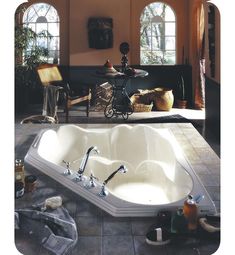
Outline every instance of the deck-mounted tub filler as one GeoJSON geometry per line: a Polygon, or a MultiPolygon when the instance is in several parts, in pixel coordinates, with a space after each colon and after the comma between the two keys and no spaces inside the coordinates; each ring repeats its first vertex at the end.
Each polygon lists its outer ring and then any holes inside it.
{"type": "Polygon", "coordinates": [[[216,209],[212,201],[207,192],[184,155],[173,134],[167,128],[161,129],[145,125],[138,124],[133,126],[125,125],[118,125],[112,128],[90,128],[84,129],[75,125],[65,125],[57,128],[45,129],[38,134],[30,148],[25,158],[25,162],[36,168],[107,212],[114,216],[154,216],[161,210],[174,210],[182,206],[185,200],[189,194],[203,197],[199,204],[199,210],[200,214],[214,213],[216,209]]]}

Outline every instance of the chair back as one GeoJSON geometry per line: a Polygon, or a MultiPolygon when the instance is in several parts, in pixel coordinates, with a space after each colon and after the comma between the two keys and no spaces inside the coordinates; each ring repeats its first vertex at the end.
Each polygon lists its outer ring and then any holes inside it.
{"type": "Polygon", "coordinates": [[[39,77],[41,82],[43,86],[47,86],[51,84],[53,82],[58,82],[63,81],[63,79],[57,65],[53,64],[43,64],[36,68],[39,77]]]}

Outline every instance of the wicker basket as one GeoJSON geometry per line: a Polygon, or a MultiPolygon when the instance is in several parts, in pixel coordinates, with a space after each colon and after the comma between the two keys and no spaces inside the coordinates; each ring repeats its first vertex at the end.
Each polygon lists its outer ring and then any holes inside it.
{"type": "Polygon", "coordinates": [[[152,103],[149,105],[143,104],[139,104],[135,103],[134,105],[133,103],[133,108],[134,112],[150,112],[152,109],[153,105],[152,103]]]}

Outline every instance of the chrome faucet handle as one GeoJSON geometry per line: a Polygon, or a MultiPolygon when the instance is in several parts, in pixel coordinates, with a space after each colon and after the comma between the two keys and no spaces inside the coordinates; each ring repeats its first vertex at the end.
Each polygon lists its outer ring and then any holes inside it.
{"type": "Polygon", "coordinates": [[[94,180],[98,180],[96,181],[100,180],[92,174],[94,173],[91,173],[90,178],[90,182],[92,186],[93,187],[97,186],[96,185],[94,181],[94,180]]]}
{"type": "Polygon", "coordinates": [[[109,192],[106,190],[105,185],[107,184],[103,183],[101,187],[101,190],[99,194],[97,194],[101,197],[106,197],[107,196],[109,192]]]}
{"type": "Polygon", "coordinates": [[[64,171],[64,175],[71,175],[72,173],[71,169],[70,171],[71,162],[63,160],[62,162],[66,165],[66,170],[64,171]]]}
{"type": "Polygon", "coordinates": [[[97,180],[98,182],[98,178],[94,176],[92,172],[91,171],[90,177],[88,183],[87,182],[84,186],[89,189],[92,188],[96,187],[96,184],[94,180],[97,180]]]}

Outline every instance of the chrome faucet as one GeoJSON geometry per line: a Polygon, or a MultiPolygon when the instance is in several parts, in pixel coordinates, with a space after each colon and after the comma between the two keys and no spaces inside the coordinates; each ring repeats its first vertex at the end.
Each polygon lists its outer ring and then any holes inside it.
{"type": "Polygon", "coordinates": [[[96,152],[94,153],[99,154],[99,151],[96,146],[91,146],[87,151],[83,158],[78,171],[77,172],[76,181],[81,181],[85,178],[83,178],[83,174],[86,168],[87,162],[89,158],[91,152],[96,152]]]}
{"type": "Polygon", "coordinates": [[[71,169],[70,171],[71,162],[69,162],[64,160],[62,161],[66,166],[66,170],[64,171],[64,175],[71,175],[72,173],[71,169]]]}
{"type": "Polygon", "coordinates": [[[108,192],[105,187],[110,180],[119,172],[122,173],[126,173],[128,170],[125,165],[121,165],[118,169],[113,172],[103,183],[101,189],[101,193],[100,191],[99,196],[103,197],[108,195],[108,192]]]}

